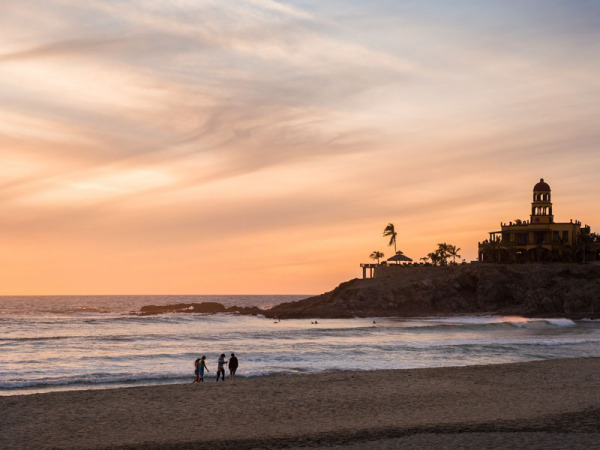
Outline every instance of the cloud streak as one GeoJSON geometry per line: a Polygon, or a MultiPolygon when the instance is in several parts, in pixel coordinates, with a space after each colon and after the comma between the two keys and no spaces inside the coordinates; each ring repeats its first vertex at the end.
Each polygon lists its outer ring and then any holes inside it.
{"type": "MultiPolygon", "coordinates": [[[[101,261],[155,252],[158,260],[106,289],[99,278],[88,292],[144,292],[144,273],[182,281],[191,270],[158,262],[190,257],[190,248],[198,252],[192,265],[226,267],[229,255],[261,251],[261,260],[280,259],[302,268],[271,284],[273,292],[318,292],[355,273],[357,263],[381,244],[380,228],[391,220],[399,224],[404,249],[418,259],[440,240],[455,241],[469,259],[475,256],[475,244],[498,222],[527,211],[530,185],[542,176],[562,189],[553,198],[568,198],[578,205],[593,205],[600,185],[596,179],[600,78],[598,61],[600,8],[590,1],[511,2],[482,6],[475,1],[402,3],[241,1],[227,4],[218,1],[124,2],[50,0],[46,2],[4,1],[0,7],[0,25],[4,36],[0,50],[0,150],[5,169],[0,185],[0,202],[6,215],[0,222],[1,244],[19,257],[17,267],[9,256],[0,257],[0,268],[10,267],[14,277],[5,293],[70,293],[67,276],[58,285],[40,275],[37,287],[27,288],[28,271],[61,248],[73,255],[85,247],[101,261]],[[42,242],[34,251],[28,243],[34,240],[42,242]]],[[[235,292],[267,292],[251,280],[266,280],[276,264],[244,265],[235,292]]],[[[53,258],[59,270],[68,272],[77,263],[93,274],[100,262],[53,258]]],[[[202,283],[184,281],[199,293],[226,291],[204,279],[202,283]]],[[[600,224],[600,216],[589,208],[579,214],[600,224]]],[[[164,283],[163,293],[172,293],[172,283],[164,283]]],[[[565,214],[578,213],[564,202],[565,214]]],[[[214,274],[214,280],[224,280],[226,272],[214,274]]]]}

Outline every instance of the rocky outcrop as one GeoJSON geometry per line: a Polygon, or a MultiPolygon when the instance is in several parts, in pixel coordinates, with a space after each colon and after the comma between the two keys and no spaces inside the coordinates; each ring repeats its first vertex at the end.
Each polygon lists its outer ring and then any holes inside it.
{"type": "Polygon", "coordinates": [[[294,302],[277,305],[264,313],[268,317],[291,318],[330,318],[384,316],[415,316],[473,314],[508,314],[532,316],[563,316],[575,318],[600,317],[600,266],[570,264],[550,265],[531,264],[521,265],[472,264],[446,267],[402,267],[385,277],[369,279],[355,279],[341,284],[334,290],[318,296],[294,302]]]}
{"type": "Polygon", "coordinates": [[[502,314],[531,316],[558,316],[574,318],[600,318],[600,266],[576,264],[523,264],[515,265],[493,264],[471,264],[467,265],[440,267],[399,267],[395,270],[386,270],[386,276],[369,279],[355,279],[341,284],[333,290],[321,295],[293,302],[284,303],[267,310],[235,306],[227,308],[221,304],[212,302],[158,306],[145,306],[140,310],[143,315],[169,312],[261,314],[271,318],[337,318],[394,316],[405,317],[468,314],[502,314]]]}
{"type": "Polygon", "coordinates": [[[143,306],[137,314],[140,315],[152,315],[168,313],[203,313],[207,314],[224,313],[236,313],[252,315],[264,314],[264,311],[257,307],[239,307],[235,306],[227,308],[222,304],[217,302],[203,302],[199,303],[184,303],[164,305],[151,305],[143,306]]]}

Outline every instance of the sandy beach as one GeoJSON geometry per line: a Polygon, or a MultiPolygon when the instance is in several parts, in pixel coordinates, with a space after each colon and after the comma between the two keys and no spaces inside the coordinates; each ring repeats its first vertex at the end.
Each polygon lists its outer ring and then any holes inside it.
{"type": "Polygon", "coordinates": [[[362,448],[442,448],[446,447],[487,448],[594,448],[600,441],[600,358],[584,358],[497,365],[425,369],[347,372],[250,378],[216,384],[211,371],[206,383],[67,392],[0,397],[0,448],[275,448],[330,447],[353,449],[362,448]]]}

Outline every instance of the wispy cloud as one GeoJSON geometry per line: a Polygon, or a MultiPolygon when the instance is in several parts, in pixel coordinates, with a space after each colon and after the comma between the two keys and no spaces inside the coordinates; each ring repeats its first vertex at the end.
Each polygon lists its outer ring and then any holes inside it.
{"type": "MultiPolygon", "coordinates": [[[[592,205],[600,185],[596,178],[600,78],[599,39],[600,8],[595,1],[513,1],[487,5],[474,1],[451,3],[431,0],[409,3],[242,1],[88,1],[50,0],[43,2],[5,0],[0,7],[0,102],[0,150],[4,168],[0,199],[6,217],[0,222],[1,241],[16,252],[32,239],[47,239],[29,258],[36,261],[56,246],[93,248],[99,241],[107,255],[151,251],[174,258],[187,247],[215,250],[220,242],[223,255],[260,248],[266,257],[313,262],[314,272],[304,265],[298,280],[287,279],[291,291],[315,291],[327,287],[318,271],[353,273],[357,260],[378,245],[381,224],[397,220],[408,252],[423,253],[439,239],[455,241],[471,259],[480,233],[526,208],[530,184],[542,176],[562,187],[559,195],[592,205]],[[323,247],[323,255],[307,254],[323,247]]],[[[122,289],[142,292],[143,276],[122,289]]],[[[47,281],[37,291],[64,289],[47,281]]],[[[585,210],[586,220],[600,222],[600,215],[585,210]]],[[[249,275],[238,283],[252,283],[252,267],[243,266],[249,275]]],[[[211,256],[199,255],[198,265],[207,264],[211,256]]],[[[62,259],[59,265],[66,270],[74,263],[62,259]]],[[[15,271],[25,275],[27,264],[15,271]]],[[[5,256],[0,267],[12,264],[5,256]]],[[[253,286],[247,292],[269,289],[253,286]]]]}

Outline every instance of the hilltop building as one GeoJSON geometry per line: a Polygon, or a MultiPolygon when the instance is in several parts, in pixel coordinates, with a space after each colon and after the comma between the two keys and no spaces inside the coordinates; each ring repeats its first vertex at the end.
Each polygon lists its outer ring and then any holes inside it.
{"type": "Polygon", "coordinates": [[[600,242],[595,242],[599,236],[594,233],[590,233],[590,227],[572,219],[568,222],[555,222],[552,207],[550,186],[542,179],[533,187],[533,201],[531,205],[531,211],[530,220],[501,223],[501,230],[489,232],[489,240],[478,243],[479,262],[506,262],[593,261],[600,260],[600,242]]]}

